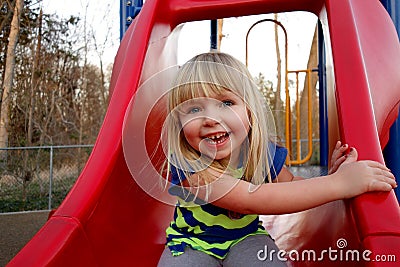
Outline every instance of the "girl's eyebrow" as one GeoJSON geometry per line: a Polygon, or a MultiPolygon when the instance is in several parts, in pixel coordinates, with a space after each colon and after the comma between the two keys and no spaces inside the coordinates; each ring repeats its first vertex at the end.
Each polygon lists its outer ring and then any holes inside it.
{"type": "Polygon", "coordinates": [[[197,104],[199,104],[201,102],[199,98],[191,98],[193,99],[189,99],[185,101],[178,105],[183,106],[197,104]]]}
{"type": "Polygon", "coordinates": [[[191,99],[187,100],[179,104],[178,105],[176,108],[178,112],[184,112],[184,110],[193,106],[197,105],[201,105],[201,101],[200,103],[199,99],[191,99]]]}
{"type": "Polygon", "coordinates": [[[215,99],[221,99],[219,100],[223,99],[221,100],[228,98],[228,99],[239,98],[241,99],[242,98],[238,95],[230,91],[227,91],[222,93],[216,96],[218,97],[215,99]]]}

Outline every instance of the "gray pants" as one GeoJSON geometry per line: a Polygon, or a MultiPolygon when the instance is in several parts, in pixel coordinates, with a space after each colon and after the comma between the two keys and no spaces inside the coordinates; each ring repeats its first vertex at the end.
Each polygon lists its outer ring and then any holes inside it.
{"type": "Polygon", "coordinates": [[[186,266],[193,267],[213,267],[222,266],[229,267],[233,266],[238,267],[266,266],[277,267],[285,267],[287,266],[286,262],[278,260],[278,248],[274,242],[269,236],[261,235],[256,235],[254,236],[250,236],[230,248],[230,250],[226,258],[222,260],[216,258],[203,252],[191,249],[190,247],[186,247],[185,252],[178,256],[172,256],[169,248],[165,248],[158,263],[158,267],[182,267],[186,266]]]}

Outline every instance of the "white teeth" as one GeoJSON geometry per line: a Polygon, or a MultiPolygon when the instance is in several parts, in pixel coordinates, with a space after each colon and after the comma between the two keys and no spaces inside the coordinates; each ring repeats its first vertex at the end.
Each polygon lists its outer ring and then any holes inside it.
{"type": "Polygon", "coordinates": [[[213,136],[207,137],[214,140],[219,138],[226,135],[224,134],[226,133],[222,134],[223,133],[219,134],[213,136]]]}
{"type": "Polygon", "coordinates": [[[227,139],[225,138],[229,135],[226,133],[220,133],[215,135],[209,136],[205,139],[210,143],[213,144],[218,144],[223,142],[227,139]]]}

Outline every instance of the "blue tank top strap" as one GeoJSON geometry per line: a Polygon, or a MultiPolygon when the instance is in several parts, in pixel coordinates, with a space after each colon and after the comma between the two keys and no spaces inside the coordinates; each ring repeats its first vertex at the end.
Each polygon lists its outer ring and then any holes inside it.
{"type": "MultiPolygon", "coordinates": [[[[273,160],[271,165],[270,163],[270,171],[271,179],[274,180],[279,174],[283,167],[285,163],[288,152],[288,150],[284,147],[271,143],[270,144],[274,145],[275,152],[274,155],[273,160]]],[[[268,180],[268,178],[266,178],[266,183],[268,180]]]]}

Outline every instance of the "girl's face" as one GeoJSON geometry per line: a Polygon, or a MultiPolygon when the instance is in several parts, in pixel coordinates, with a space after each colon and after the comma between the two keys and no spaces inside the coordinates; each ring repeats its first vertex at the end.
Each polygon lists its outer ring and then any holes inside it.
{"type": "Polygon", "coordinates": [[[178,107],[179,113],[179,117],[182,127],[183,133],[190,146],[211,158],[218,160],[230,158],[231,165],[237,166],[239,162],[239,157],[241,145],[248,136],[250,125],[247,107],[241,97],[225,89],[221,94],[204,97],[194,98],[183,103],[178,107]]]}

